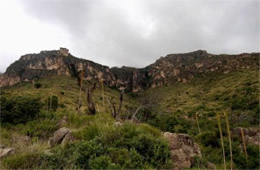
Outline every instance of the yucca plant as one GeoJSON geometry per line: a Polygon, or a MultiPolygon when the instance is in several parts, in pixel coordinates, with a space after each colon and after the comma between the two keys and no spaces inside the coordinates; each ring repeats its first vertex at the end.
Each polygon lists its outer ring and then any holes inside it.
{"type": "Polygon", "coordinates": [[[226,164],[225,153],[224,144],[222,130],[220,117],[218,113],[217,112],[216,119],[217,117],[218,128],[219,130],[221,143],[223,155],[224,167],[225,170],[226,170],[226,164]]]}
{"type": "Polygon", "coordinates": [[[248,157],[246,144],[244,135],[243,128],[240,128],[243,145],[243,149],[246,157],[247,167],[248,165],[248,157]]]}
{"type": "Polygon", "coordinates": [[[225,111],[224,114],[226,123],[226,127],[228,136],[229,143],[230,153],[230,162],[231,160],[230,169],[232,170],[233,169],[233,165],[232,150],[232,142],[230,130],[230,126],[227,113],[225,111]]]}
{"type": "Polygon", "coordinates": [[[105,106],[105,102],[104,104],[105,100],[104,88],[104,84],[102,79],[101,81],[102,93],[102,98],[103,102],[102,100],[103,104],[103,109],[105,106]]]}
{"type": "Polygon", "coordinates": [[[196,111],[195,116],[196,122],[199,133],[200,135],[201,132],[198,120],[198,113],[196,111]]]}
{"type": "Polygon", "coordinates": [[[83,70],[81,70],[78,77],[79,92],[78,106],[77,109],[78,114],[80,114],[80,109],[82,105],[81,98],[81,93],[82,89],[83,79],[84,73],[83,75],[83,70]]]}

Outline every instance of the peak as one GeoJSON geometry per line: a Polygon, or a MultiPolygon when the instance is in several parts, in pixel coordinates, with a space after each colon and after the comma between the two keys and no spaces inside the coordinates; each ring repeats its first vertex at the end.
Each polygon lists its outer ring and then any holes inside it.
{"type": "Polygon", "coordinates": [[[61,47],[60,46],[60,50],[59,51],[62,55],[67,56],[69,55],[69,49],[61,47]]]}
{"type": "Polygon", "coordinates": [[[49,50],[41,51],[40,54],[49,54],[50,53],[59,55],[68,56],[69,54],[69,49],[62,47],[61,46],[59,50],[55,50],[47,51],[49,50]]]}
{"type": "Polygon", "coordinates": [[[193,53],[203,55],[208,54],[206,50],[197,50],[192,52],[190,53],[193,53]]]}

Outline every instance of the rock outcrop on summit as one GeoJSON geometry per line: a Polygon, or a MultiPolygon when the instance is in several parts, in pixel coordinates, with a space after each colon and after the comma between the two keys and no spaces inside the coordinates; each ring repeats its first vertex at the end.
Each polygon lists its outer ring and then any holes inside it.
{"type": "Polygon", "coordinates": [[[119,89],[125,89],[128,91],[135,92],[149,88],[153,88],[159,86],[167,85],[173,82],[182,82],[184,83],[190,80],[199,74],[208,74],[214,72],[225,74],[240,69],[259,68],[259,53],[245,53],[237,55],[214,55],[202,50],[200,50],[188,53],[178,54],[170,54],[157,60],[156,62],[144,68],[123,67],[119,68],[116,67],[110,68],[88,60],[77,58],[70,54],[68,49],[64,48],[60,48],[60,50],[46,51],[42,51],[38,54],[29,54],[23,55],[20,59],[9,66],[4,74],[0,76],[0,87],[10,86],[25,81],[31,81],[46,77],[53,75],[66,75],[74,77],[77,77],[80,71],[83,71],[85,80],[94,81],[103,81],[105,85],[119,89]]]}

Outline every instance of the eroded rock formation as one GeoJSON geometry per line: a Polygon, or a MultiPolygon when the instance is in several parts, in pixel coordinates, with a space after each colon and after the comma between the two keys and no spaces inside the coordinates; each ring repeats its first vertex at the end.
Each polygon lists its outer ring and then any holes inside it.
{"type": "Polygon", "coordinates": [[[147,88],[160,86],[169,84],[173,82],[181,82],[185,83],[193,78],[198,74],[221,73],[225,74],[236,70],[254,68],[259,68],[259,53],[232,55],[216,55],[210,54],[205,51],[200,50],[189,53],[179,54],[170,54],[157,60],[155,63],[140,69],[129,67],[123,67],[119,68],[115,67],[111,68],[93,62],[88,60],[76,58],[70,54],[66,48],[61,48],[60,50],[46,51],[42,51],[38,54],[31,54],[23,55],[20,59],[9,66],[4,74],[0,76],[0,87],[9,86],[24,81],[31,81],[53,75],[66,75],[76,77],[82,69],[85,80],[103,81],[106,86],[115,87],[119,89],[125,89],[128,91],[136,92],[147,88]]]}

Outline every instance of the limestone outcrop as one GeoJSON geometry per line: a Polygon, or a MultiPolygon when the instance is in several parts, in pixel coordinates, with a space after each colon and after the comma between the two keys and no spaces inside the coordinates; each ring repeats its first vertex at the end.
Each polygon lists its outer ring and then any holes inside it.
{"type": "Polygon", "coordinates": [[[9,86],[25,81],[31,81],[54,75],[65,75],[74,77],[78,76],[80,71],[83,70],[83,79],[91,81],[101,81],[109,87],[114,87],[118,89],[126,89],[126,91],[136,92],[148,88],[153,88],[159,86],[167,85],[173,82],[180,82],[185,83],[199,74],[221,73],[226,74],[233,71],[253,68],[258,69],[259,65],[259,53],[247,53],[236,55],[214,55],[202,50],[200,50],[188,53],[178,54],[170,54],[157,60],[156,62],[144,68],[123,67],[119,68],[116,67],[110,68],[88,60],[77,58],[70,54],[68,49],[64,48],[60,48],[60,50],[46,51],[42,51],[37,54],[29,54],[23,55],[20,59],[9,66],[4,74],[0,76],[0,87],[9,86]]]}
{"type": "Polygon", "coordinates": [[[193,158],[197,156],[200,157],[201,157],[201,152],[199,146],[194,142],[190,136],[186,134],[172,133],[168,132],[164,132],[163,136],[169,143],[170,150],[171,154],[171,158],[174,166],[174,169],[180,169],[191,168],[193,160],[193,158]]]}

